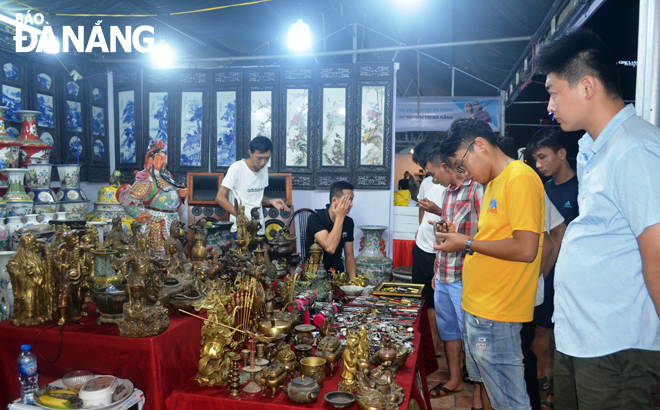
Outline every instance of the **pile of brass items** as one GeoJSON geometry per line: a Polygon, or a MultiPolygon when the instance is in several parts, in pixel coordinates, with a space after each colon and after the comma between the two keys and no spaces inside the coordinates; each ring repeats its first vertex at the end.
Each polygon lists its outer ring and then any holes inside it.
{"type": "MultiPolygon", "coordinates": [[[[371,365],[365,359],[359,359],[357,363],[357,399],[359,410],[398,410],[398,406],[403,400],[403,392],[398,385],[394,386],[385,379],[379,378],[372,375],[371,365]]],[[[390,382],[394,380],[392,374],[387,374],[390,382]]]]}
{"type": "Polygon", "coordinates": [[[366,276],[364,275],[357,275],[355,278],[348,281],[347,285],[365,287],[366,285],[366,276]]]}
{"type": "Polygon", "coordinates": [[[272,395],[271,397],[275,397],[276,392],[278,387],[284,385],[288,374],[283,365],[277,361],[274,361],[270,366],[266,367],[262,370],[262,374],[260,380],[262,387],[261,392],[264,397],[267,389],[271,389],[272,395]]]}
{"type": "Polygon", "coordinates": [[[316,353],[315,351],[315,356],[324,358],[330,365],[330,376],[332,377],[336,366],[339,366],[339,363],[342,357],[343,347],[338,337],[334,335],[333,327],[326,323],[327,318],[321,328],[328,332],[318,343],[316,353]]]}

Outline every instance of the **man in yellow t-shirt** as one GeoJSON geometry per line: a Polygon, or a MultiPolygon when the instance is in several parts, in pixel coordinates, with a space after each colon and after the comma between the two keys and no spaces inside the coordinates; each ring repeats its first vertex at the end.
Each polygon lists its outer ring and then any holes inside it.
{"type": "Polygon", "coordinates": [[[487,394],[482,397],[484,408],[488,408],[488,400],[497,410],[526,410],[531,408],[526,388],[520,334],[522,323],[533,320],[534,304],[540,268],[545,213],[544,192],[541,180],[533,170],[522,162],[513,160],[499,149],[496,137],[487,124],[474,118],[462,118],[454,121],[442,145],[443,155],[451,160],[457,172],[486,186],[478,223],[478,233],[472,238],[455,232],[450,225],[449,234],[438,234],[438,243],[434,246],[436,250],[448,252],[464,250],[468,255],[464,261],[462,306],[464,313],[464,333],[466,364],[470,379],[484,384],[487,394]]]}

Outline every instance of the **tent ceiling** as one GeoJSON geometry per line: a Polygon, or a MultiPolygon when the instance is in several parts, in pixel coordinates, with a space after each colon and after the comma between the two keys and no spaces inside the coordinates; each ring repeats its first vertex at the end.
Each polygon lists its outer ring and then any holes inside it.
{"type": "MultiPolygon", "coordinates": [[[[159,0],[100,0],[89,2],[62,0],[31,0],[26,3],[34,8],[48,13],[56,35],[62,26],[85,26],[87,34],[99,19],[108,39],[110,25],[129,26],[149,25],[154,27],[156,40],[164,37],[176,51],[180,67],[214,67],[219,63],[186,63],[186,59],[252,55],[287,54],[286,37],[289,25],[300,17],[310,25],[315,44],[314,51],[333,51],[350,49],[353,45],[353,23],[358,23],[357,48],[433,43],[527,36],[534,33],[552,6],[553,0],[478,0],[470,2],[450,0],[422,0],[418,10],[408,11],[398,9],[395,3],[410,5],[413,1],[397,0],[276,0],[244,6],[190,14],[168,15],[173,13],[241,3],[241,0],[206,1],[202,0],[177,1],[159,0]],[[84,14],[157,14],[159,17],[131,17],[125,18],[56,16],[55,13],[84,14]]],[[[496,86],[500,86],[525,48],[526,42],[507,43],[426,50],[420,58],[420,94],[427,96],[451,95],[451,70],[441,60],[496,86]]],[[[417,95],[417,55],[415,50],[358,55],[358,61],[393,60],[400,63],[397,95],[417,95]]],[[[455,95],[497,95],[497,89],[457,72],[455,84],[455,95]]],[[[121,52],[111,54],[94,53],[94,59],[129,59],[136,64],[150,64],[145,55],[121,52]]],[[[0,3],[0,13],[11,16],[18,12],[26,13],[26,8],[16,2],[4,1],[0,3]]],[[[294,64],[296,59],[247,61],[242,65],[294,64]]],[[[330,63],[351,62],[351,56],[318,57],[317,62],[330,63]]],[[[107,67],[116,68],[117,64],[107,62],[107,67]]],[[[310,58],[300,59],[305,62],[314,61],[310,58]]]]}

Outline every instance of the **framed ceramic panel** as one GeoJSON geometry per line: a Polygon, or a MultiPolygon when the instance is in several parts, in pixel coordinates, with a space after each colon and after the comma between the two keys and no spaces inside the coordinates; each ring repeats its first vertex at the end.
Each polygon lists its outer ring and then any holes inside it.
{"type": "Polygon", "coordinates": [[[138,152],[136,142],[136,92],[133,90],[119,91],[117,100],[118,108],[117,114],[119,119],[119,126],[117,130],[118,138],[118,144],[116,148],[119,159],[119,164],[133,164],[137,165],[138,152]]]}
{"type": "Polygon", "coordinates": [[[152,147],[154,143],[158,140],[162,141],[165,146],[163,152],[167,153],[168,143],[168,116],[169,106],[168,102],[169,96],[169,91],[163,91],[153,92],[151,91],[146,94],[148,101],[148,120],[146,121],[148,125],[148,136],[149,134],[148,148],[152,147]]]}
{"type": "Polygon", "coordinates": [[[384,159],[384,127],[385,105],[385,86],[379,85],[362,86],[360,129],[360,165],[365,166],[382,166],[384,159]]]}
{"type": "Polygon", "coordinates": [[[6,122],[13,122],[18,123],[20,129],[20,121],[21,123],[20,115],[16,112],[23,109],[23,92],[22,88],[3,84],[2,87],[2,105],[9,108],[5,112],[4,118],[6,122]]]}
{"type": "Polygon", "coordinates": [[[305,88],[294,88],[286,90],[285,150],[285,159],[284,163],[285,167],[299,167],[306,168],[311,160],[308,158],[309,122],[309,89],[305,88]]]}
{"type": "Polygon", "coordinates": [[[179,154],[180,152],[179,165],[186,167],[202,167],[202,139],[203,107],[203,92],[183,92],[181,95],[180,139],[179,154]]]}
{"type": "Polygon", "coordinates": [[[359,63],[355,65],[356,89],[356,97],[358,118],[356,126],[358,135],[357,139],[356,154],[354,158],[353,178],[352,182],[356,188],[371,189],[390,189],[391,170],[393,157],[392,152],[392,144],[393,102],[394,66],[390,63],[359,63]]]}
{"type": "Polygon", "coordinates": [[[218,168],[228,167],[236,161],[237,111],[237,91],[217,91],[215,94],[215,105],[216,111],[215,116],[216,120],[215,125],[215,145],[216,149],[215,160],[215,166],[218,168]]]}
{"type": "Polygon", "coordinates": [[[53,56],[41,53],[31,57],[28,65],[29,73],[28,78],[29,100],[29,107],[39,111],[37,123],[37,133],[42,140],[53,147],[50,154],[50,162],[56,164],[61,162],[61,149],[62,145],[60,123],[61,125],[61,117],[65,110],[64,105],[63,73],[57,71],[55,63],[59,64],[53,56]]]}
{"type": "Polygon", "coordinates": [[[37,127],[41,127],[54,128],[55,121],[54,108],[54,97],[51,95],[37,93],[37,109],[39,112],[37,123],[37,127]]]}
{"type": "Polygon", "coordinates": [[[107,75],[101,75],[89,79],[89,84],[84,90],[84,97],[85,103],[83,109],[87,108],[89,118],[85,134],[89,136],[85,142],[89,160],[87,161],[89,178],[89,182],[103,182],[108,181],[111,172],[110,168],[108,128],[107,91],[107,75]]]}
{"type": "Polygon", "coordinates": [[[68,100],[66,101],[67,109],[67,131],[73,132],[77,131],[82,133],[82,106],[80,102],[76,102],[68,100]]]}
{"type": "MultiPolygon", "coordinates": [[[[137,132],[142,127],[141,80],[141,71],[113,71],[114,117],[115,125],[114,129],[115,147],[115,169],[122,171],[122,183],[134,182],[133,170],[142,170],[144,164],[144,157],[146,150],[146,140],[144,132],[137,132]]],[[[104,146],[106,153],[109,148],[104,146]]]]}
{"type": "Polygon", "coordinates": [[[321,165],[325,167],[343,167],[347,166],[346,154],[347,134],[346,120],[347,116],[347,89],[342,87],[327,87],[323,89],[322,108],[321,112],[322,118],[322,136],[320,148],[321,154],[321,165]]]}
{"type": "Polygon", "coordinates": [[[243,133],[244,104],[243,85],[244,72],[241,67],[211,70],[212,82],[210,98],[210,134],[211,156],[210,160],[212,172],[222,173],[226,172],[227,168],[237,160],[241,158],[242,149],[244,141],[239,138],[243,133]]]}
{"type": "Polygon", "coordinates": [[[279,132],[281,112],[279,95],[280,71],[278,67],[261,67],[257,68],[244,68],[245,113],[245,138],[243,142],[243,155],[247,158],[250,141],[260,135],[271,139],[273,146],[272,154],[268,164],[269,172],[279,172],[280,162],[279,155],[275,155],[281,147],[283,137],[279,132]]]}
{"type": "Polygon", "coordinates": [[[271,139],[273,126],[272,109],[273,96],[271,91],[252,91],[250,95],[250,123],[251,127],[250,140],[251,140],[258,136],[263,136],[271,139]]]}

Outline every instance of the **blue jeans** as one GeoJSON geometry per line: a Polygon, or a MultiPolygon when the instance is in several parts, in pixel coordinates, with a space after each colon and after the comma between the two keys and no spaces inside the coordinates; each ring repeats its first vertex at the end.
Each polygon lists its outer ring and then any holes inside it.
{"type": "Polygon", "coordinates": [[[435,318],[440,338],[444,341],[450,341],[462,339],[463,323],[463,311],[461,307],[462,293],[462,280],[451,283],[440,283],[437,278],[434,278],[435,284],[434,300],[435,312],[435,318]]]}
{"type": "Polygon", "coordinates": [[[503,410],[531,410],[530,400],[526,390],[520,332],[522,327],[522,323],[498,322],[478,317],[464,311],[464,346],[466,358],[466,365],[470,379],[477,382],[483,382],[494,409],[503,410]]]}

